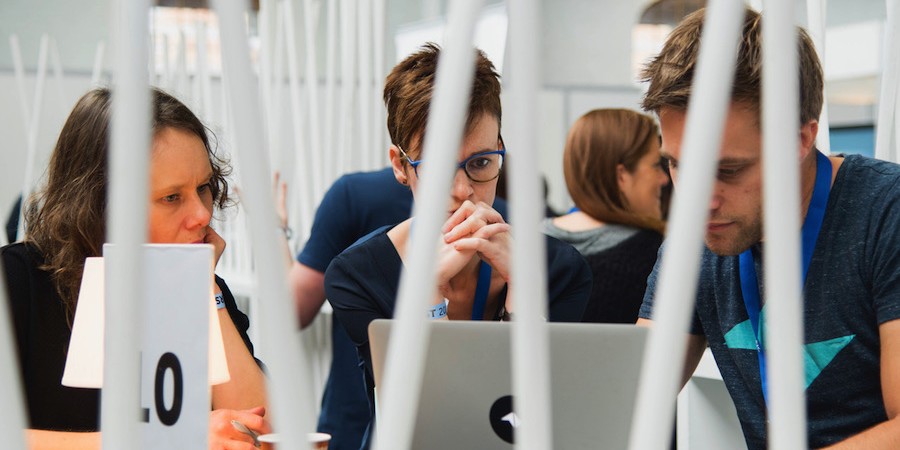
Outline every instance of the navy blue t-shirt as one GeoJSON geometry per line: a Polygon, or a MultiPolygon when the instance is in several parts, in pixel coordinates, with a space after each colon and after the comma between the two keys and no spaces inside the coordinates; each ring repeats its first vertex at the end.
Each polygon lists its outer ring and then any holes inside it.
{"type": "MultiPolygon", "coordinates": [[[[410,217],[413,198],[409,188],[397,182],[390,167],[378,171],[354,173],[342,176],[334,183],[325,195],[317,210],[309,239],[296,260],[313,269],[324,273],[332,259],[360,238],[380,227],[400,222],[410,217]]],[[[333,450],[357,450],[360,446],[369,421],[369,406],[362,372],[358,366],[357,350],[343,327],[335,317],[332,328],[332,363],[322,399],[322,409],[319,417],[318,430],[333,435],[328,447],[333,450]]],[[[501,199],[496,199],[494,207],[506,218],[506,203],[501,199]]]]}
{"type": "MultiPolygon", "coordinates": [[[[900,317],[900,165],[853,155],[845,158],[832,187],[826,212],[804,285],[804,348],[809,448],[818,448],[838,442],[863,431],[887,419],[881,391],[879,325],[900,317]]],[[[758,360],[753,329],[749,322],[741,291],[737,256],[718,256],[704,249],[692,334],[705,335],[737,410],[749,449],[766,449],[766,408],[762,393],[758,360]]],[[[640,317],[650,318],[660,259],[650,276],[640,317]]],[[[758,244],[752,249],[758,273],[762,279],[762,246],[758,244]]],[[[764,306],[761,317],[769,310],[764,306]]]]}
{"type": "MultiPolygon", "coordinates": [[[[309,239],[297,259],[300,263],[324,273],[331,260],[358,239],[376,228],[402,221],[410,216],[413,198],[410,190],[396,181],[389,167],[378,171],[354,173],[340,177],[327,192],[317,210],[309,239]]],[[[324,391],[317,430],[333,435],[328,447],[335,450],[359,450],[369,421],[368,401],[362,373],[359,368],[356,349],[342,326],[333,317],[332,332],[332,363],[324,391]]]]}

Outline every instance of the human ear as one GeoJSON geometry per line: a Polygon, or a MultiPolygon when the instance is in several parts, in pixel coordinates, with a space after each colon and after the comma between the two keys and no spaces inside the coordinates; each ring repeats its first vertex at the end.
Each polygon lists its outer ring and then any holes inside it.
{"type": "Polygon", "coordinates": [[[406,173],[406,168],[403,163],[403,159],[398,149],[395,145],[391,145],[389,149],[389,156],[395,179],[401,184],[408,185],[408,177],[406,173]]]}
{"type": "Polygon", "coordinates": [[[630,177],[630,174],[623,164],[617,164],[616,168],[616,172],[617,180],[619,187],[620,191],[624,192],[627,186],[628,181],[630,177]]]}
{"type": "Polygon", "coordinates": [[[812,151],[814,147],[818,131],[818,122],[815,120],[810,120],[801,126],[799,138],[800,152],[800,159],[801,161],[806,159],[812,151]]]}

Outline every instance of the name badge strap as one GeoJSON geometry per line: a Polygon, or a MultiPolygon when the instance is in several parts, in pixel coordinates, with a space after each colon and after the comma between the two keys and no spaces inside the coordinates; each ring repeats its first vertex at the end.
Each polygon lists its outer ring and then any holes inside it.
{"type": "Polygon", "coordinates": [[[490,265],[483,261],[481,261],[479,267],[479,273],[475,293],[472,312],[472,320],[483,320],[486,303],[491,281],[492,269],[490,265]]]}
{"type": "MultiPolygon", "coordinates": [[[[817,150],[817,164],[816,179],[812,198],[801,230],[802,248],[802,280],[806,279],[817,239],[822,226],[830,192],[832,168],[829,158],[817,150]]],[[[739,257],[739,272],[742,295],[745,307],[752,326],[756,343],[759,362],[761,386],[764,399],[767,405],[767,381],[766,372],[765,349],[760,330],[760,320],[762,307],[758,280],[751,249],[747,249],[739,257]]]]}

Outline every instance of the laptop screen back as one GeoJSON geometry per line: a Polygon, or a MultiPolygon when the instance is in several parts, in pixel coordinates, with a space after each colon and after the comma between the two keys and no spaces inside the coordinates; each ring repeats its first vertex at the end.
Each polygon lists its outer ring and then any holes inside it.
{"type": "MultiPolygon", "coordinates": [[[[511,322],[436,321],[429,323],[431,330],[422,388],[420,395],[412,448],[445,449],[473,448],[484,449],[511,449],[517,419],[512,408],[510,345],[511,322]]],[[[554,449],[626,449],[647,329],[631,325],[550,323],[548,327],[550,344],[552,417],[554,449]]],[[[376,320],[370,325],[369,332],[376,386],[381,383],[392,320],[376,320]]]]}

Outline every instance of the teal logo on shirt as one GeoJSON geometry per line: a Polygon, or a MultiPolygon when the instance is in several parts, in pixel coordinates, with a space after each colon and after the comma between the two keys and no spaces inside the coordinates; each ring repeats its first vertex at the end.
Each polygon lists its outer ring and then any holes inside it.
{"type": "MultiPolygon", "coordinates": [[[[844,348],[854,339],[855,335],[849,335],[804,345],[805,389],[815,380],[840,351],[844,348]]],[[[725,336],[725,343],[728,348],[733,350],[740,349],[757,351],[756,340],[750,320],[746,320],[734,326],[725,336]]],[[[760,331],[760,342],[764,336],[764,328],[761,324],[760,331]]],[[[765,306],[760,314],[763,324],[766,310],[765,306]]]]}

